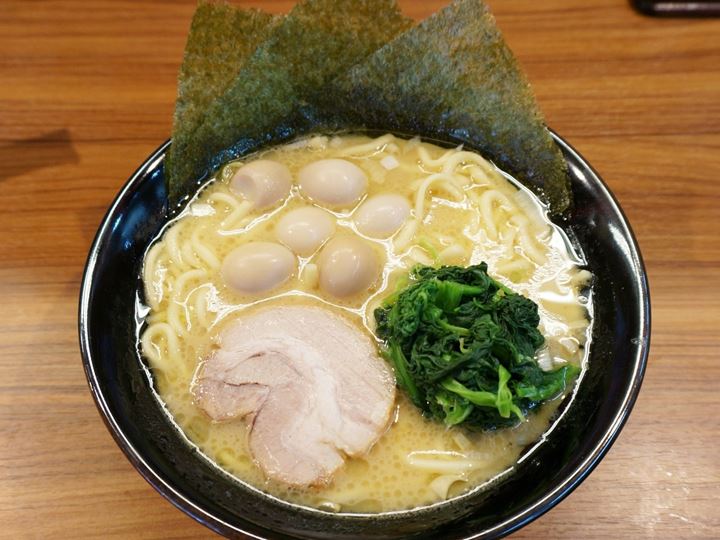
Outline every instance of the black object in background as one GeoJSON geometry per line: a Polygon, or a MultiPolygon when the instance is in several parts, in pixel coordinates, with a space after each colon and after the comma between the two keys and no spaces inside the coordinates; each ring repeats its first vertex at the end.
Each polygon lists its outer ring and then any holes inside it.
{"type": "Polygon", "coordinates": [[[697,1],[689,0],[630,0],[633,6],[639,11],[645,14],[657,16],[694,17],[701,17],[720,16],[720,0],[701,0],[697,1]]]}

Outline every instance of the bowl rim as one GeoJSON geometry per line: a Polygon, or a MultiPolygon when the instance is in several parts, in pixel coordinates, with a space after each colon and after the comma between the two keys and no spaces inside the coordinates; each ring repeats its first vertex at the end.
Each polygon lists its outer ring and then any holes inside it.
{"type": "MultiPolygon", "coordinates": [[[[591,473],[613,445],[626,422],[637,399],[645,373],[650,344],[651,316],[648,277],[636,237],[616,198],[596,171],[571,145],[555,132],[548,128],[556,144],[582,166],[583,170],[597,186],[620,219],[622,234],[628,241],[633,272],[633,281],[640,304],[639,319],[640,336],[635,337],[641,342],[632,360],[633,366],[632,379],[612,419],[602,437],[583,461],[553,489],[502,522],[463,539],[467,540],[502,537],[514,532],[543,515],[563,500],[591,473]]],[[[82,276],[78,310],[78,331],[81,356],[89,388],[97,408],[107,428],[126,457],[146,481],[168,501],[200,523],[221,535],[240,534],[259,540],[267,538],[227,522],[204,509],[182,493],[152,468],[130,441],[116,420],[100,388],[100,383],[95,372],[90,343],[89,312],[92,286],[99,254],[103,248],[104,240],[112,224],[112,218],[120,206],[147,174],[160,166],[172,141],[168,139],[149,155],[124,184],[113,200],[101,221],[91,246],[82,276]]]]}

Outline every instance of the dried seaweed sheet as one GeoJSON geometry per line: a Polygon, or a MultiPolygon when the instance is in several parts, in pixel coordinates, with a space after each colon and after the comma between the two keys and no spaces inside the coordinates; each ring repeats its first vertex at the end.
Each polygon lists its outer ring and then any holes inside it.
{"type": "Polygon", "coordinates": [[[340,124],[416,134],[467,144],[491,159],[499,166],[514,175],[547,202],[555,215],[569,208],[571,197],[567,164],[546,128],[528,82],[502,37],[488,8],[481,0],[459,0],[409,30],[332,82],[333,90],[326,93],[326,107],[338,115],[340,124]]]}
{"type": "MultiPolygon", "coordinates": [[[[227,89],[247,59],[268,36],[283,18],[252,9],[244,10],[222,3],[201,1],[198,5],[192,21],[178,80],[178,93],[175,108],[172,140],[182,146],[192,137],[192,133],[203,120],[210,104],[227,89]]],[[[173,168],[168,163],[177,157],[171,151],[167,156],[165,168],[173,168]]]]}
{"type": "Polygon", "coordinates": [[[170,205],[174,207],[195,190],[204,175],[221,162],[253,150],[266,143],[279,141],[316,125],[320,120],[312,115],[312,104],[323,91],[328,81],[367,56],[408,28],[413,23],[402,15],[393,0],[306,0],[299,3],[273,31],[267,41],[258,47],[241,69],[227,91],[209,106],[204,119],[187,142],[173,143],[173,154],[183,159],[172,159],[167,170],[170,205]]]}

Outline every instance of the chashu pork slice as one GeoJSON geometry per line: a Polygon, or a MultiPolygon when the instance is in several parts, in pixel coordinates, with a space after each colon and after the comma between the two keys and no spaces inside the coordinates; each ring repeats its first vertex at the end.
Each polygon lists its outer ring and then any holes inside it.
{"type": "Polygon", "coordinates": [[[395,379],[387,364],[379,357],[372,340],[341,317],[324,308],[298,306],[268,308],[233,320],[220,336],[220,347],[203,362],[196,373],[192,389],[196,404],[215,421],[222,421],[243,417],[250,423],[249,447],[256,462],[269,477],[294,486],[320,485],[328,482],[347,456],[361,456],[369,450],[386,430],[393,412],[395,396],[395,379]]]}

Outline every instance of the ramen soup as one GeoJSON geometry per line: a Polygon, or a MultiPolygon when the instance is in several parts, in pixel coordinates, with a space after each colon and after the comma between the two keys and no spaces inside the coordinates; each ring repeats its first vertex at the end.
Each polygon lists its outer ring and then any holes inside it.
{"type": "Polygon", "coordinates": [[[548,371],[565,364],[583,365],[589,330],[588,274],[561,230],[548,222],[543,205],[528,191],[474,152],[439,147],[417,139],[339,135],[307,138],[226,164],[154,241],[144,260],[145,306],[138,306],[144,318],[139,340],[157,391],[178,428],[208,459],[233,477],[285,501],[334,512],[381,512],[422,507],[462,494],[508,473],[553,424],[560,404],[571,396],[570,387],[511,427],[489,431],[473,431],[427,419],[396,386],[392,367],[380,355],[373,311],[402,283],[417,264],[467,266],[486,261],[491,277],[538,303],[544,345],[535,355],[541,368],[548,371]]]}

